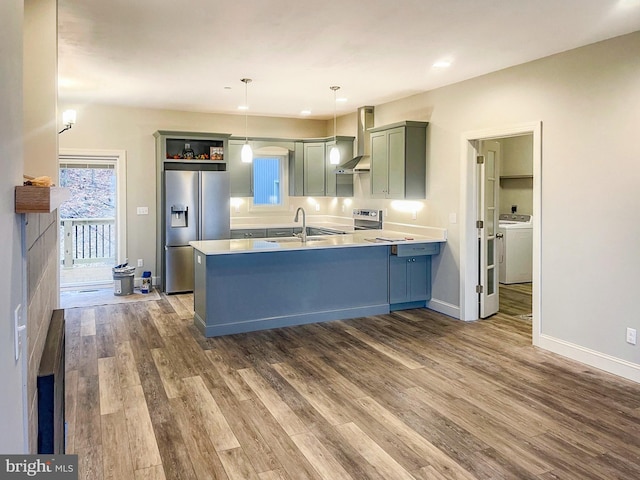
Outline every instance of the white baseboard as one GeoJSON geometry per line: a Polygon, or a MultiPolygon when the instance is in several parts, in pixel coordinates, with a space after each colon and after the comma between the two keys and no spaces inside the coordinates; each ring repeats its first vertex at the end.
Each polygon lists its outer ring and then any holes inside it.
{"type": "Polygon", "coordinates": [[[574,360],[599,369],[622,377],[635,382],[640,383],[640,365],[568,342],[546,335],[540,334],[538,346],[542,348],[574,360]]]}
{"type": "Polygon", "coordinates": [[[427,304],[427,308],[460,320],[460,307],[437,299],[431,299],[427,304]]]}

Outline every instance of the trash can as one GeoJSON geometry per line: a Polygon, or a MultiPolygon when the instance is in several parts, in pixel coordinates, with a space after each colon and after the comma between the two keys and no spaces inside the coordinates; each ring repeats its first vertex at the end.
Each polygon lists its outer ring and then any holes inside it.
{"type": "Polygon", "coordinates": [[[113,273],[114,287],[114,295],[119,296],[123,296],[133,294],[135,267],[124,265],[117,266],[112,269],[113,273]]]}
{"type": "Polygon", "coordinates": [[[152,284],[151,272],[149,271],[144,271],[142,275],[141,292],[141,293],[146,294],[150,292],[152,284]]]}

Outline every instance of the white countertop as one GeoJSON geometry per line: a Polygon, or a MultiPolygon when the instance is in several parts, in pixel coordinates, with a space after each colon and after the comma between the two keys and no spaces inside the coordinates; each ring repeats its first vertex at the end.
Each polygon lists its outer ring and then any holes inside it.
{"type": "Polygon", "coordinates": [[[295,237],[250,239],[214,240],[189,242],[191,246],[206,255],[214,255],[244,253],[253,253],[269,251],[282,251],[353,247],[361,247],[413,243],[433,243],[446,242],[446,235],[425,236],[388,230],[363,230],[348,234],[309,236],[306,243],[295,237]]]}

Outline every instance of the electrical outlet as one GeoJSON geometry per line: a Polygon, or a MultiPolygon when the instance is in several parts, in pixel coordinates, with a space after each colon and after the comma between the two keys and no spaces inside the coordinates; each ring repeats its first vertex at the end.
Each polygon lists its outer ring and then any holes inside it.
{"type": "Polygon", "coordinates": [[[320,211],[320,205],[316,203],[315,206],[315,211],[320,211]]]}
{"type": "Polygon", "coordinates": [[[627,328],[626,331],[626,339],[627,343],[634,345],[636,345],[637,336],[637,332],[636,329],[631,328],[627,328]]]}
{"type": "Polygon", "coordinates": [[[412,213],[412,219],[415,220],[417,219],[417,211],[413,210],[412,213]]]}
{"type": "Polygon", "coordinates": [[[137,266],[139,267],[143,267],[143,259],[138,259],[137,262],[137,266]]]}

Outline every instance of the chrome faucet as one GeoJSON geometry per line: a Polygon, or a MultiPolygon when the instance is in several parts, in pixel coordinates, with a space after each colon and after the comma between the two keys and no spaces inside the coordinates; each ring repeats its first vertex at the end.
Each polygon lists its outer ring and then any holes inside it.
{"type": "Polygon", "coordinates": [[[294,218],[294,222],[298,222],[299,220],[299,212],[302,211],[302,230],[300,234],[296,234],[301,240],[305,244],[307,239],[306,222],[306,215],[305,211],[302,207],[298,207],[294,218]]]}

